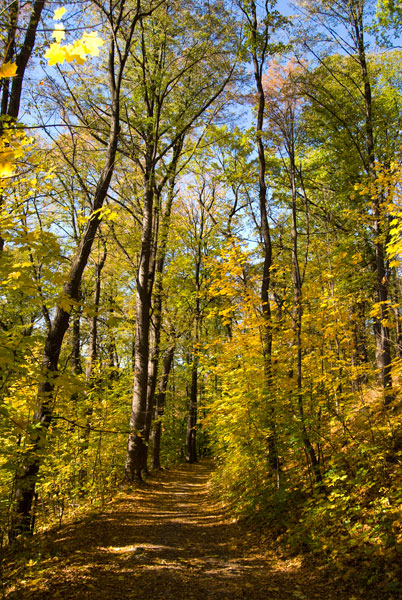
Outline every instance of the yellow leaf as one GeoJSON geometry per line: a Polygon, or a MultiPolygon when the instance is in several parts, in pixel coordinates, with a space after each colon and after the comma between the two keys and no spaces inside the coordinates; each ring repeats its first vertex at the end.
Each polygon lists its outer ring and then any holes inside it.
{"type": "Polygon", "coordinates": [[[72,44],[61,46],[59,42],[64,38],[64,26],[61,24],[56,27],[53,33],[53,36],[57,41],[51,45],[45,54],[45,58],[47,58],[50,66],[63,63],[65,59],[68,63],[75,61],[79,64],[84,64],[87,54],[95,56],[99,56],[99,47],[103,45],[104,41],[99,37],[96,32],[90,33],[85,32],[81,39],[77,40],[72,44]]]}
{"type": "Polygon", "coordinates": [[[37,560],[30,559],[26,564],[27,567],[31,568],[36,565],[37,560]]]}
{"type": "Polygon", "coordinates": [[[66,11],[65,7],[62,7],[55,10],[54,13],[53,19],[55,20],[59,20],[63,17],[66,12],[66,11]]]}
{"type": "Polygon", "coordinates": [[[96,32],[88,33],[84,31],[81,41],[86,51],[93,56],[99,56],[99,49],[105,42],[98,36],[96,32]]]}
{"type": "Polygon", "coordinates": [[[0,68],[0,77],[2,78],[15,76],[17,71],[17,66],[15,63],[11,63],[11,61],[8,61],[3,64],[0,68]]]}
{"type": "Polygon", "coordinates": [[[56,41],[58,43],[62,42],[60,41],[65,38],[65,31],[63,23],[57,23],[52,34],[52,36],[56,41]]]}
{"type": "Polygon", "coordinates": [[[15,152],[12,150],[5,151],[0,151],[0,178],[9,177],[13,175],[15,169],[12,161],[15,159],[15,152]]]}
{"type": "Polygon", "coordinates": [[[71,298],[67,296],[63,296],[65,297],[60,297],[58,303],[58,307],[65,311],[65,312],[70,313],[71,311],[72,306],[73,302],[71,298]]]}
{"type": "Polygon", "coordinates": [[[71,62],[75,60],[79,64],[84,64],[86,56],[85,50],[81,44],[78,41],[73,44],[75,45],[71,45],[66,46],[65,51],[65,58],[67,62],[71,62]]]}
{"type": "Polygon", "coordinates": [[[49,48],[45,54],[45,59],[46,57],[50,66],[63,63],[66,57],[66,50],[57,43],[53,43],[49,48]]]}
{"type": "Polygon", "coordinates": [[[8,277],[10,278],[8,279],[19,279],[21,275],[21,272],[19,271],[14,271],[16,272],[11,272],[8,277]]]}

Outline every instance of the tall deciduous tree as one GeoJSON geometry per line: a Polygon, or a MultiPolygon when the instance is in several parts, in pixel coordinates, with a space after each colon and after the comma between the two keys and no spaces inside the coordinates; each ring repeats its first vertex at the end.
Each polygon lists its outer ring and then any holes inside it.
{"type": "Polygon", "coordinates": [[[146,454],[147,416],[150,408],[147,404],[151,299],[155,272],[159,220],[156,216],[160,209],[154,202],[170,179],[170,168],[165,163],[174,165],[177,159],[174,153],[183,143],[184,137],[198,126],[200,117],[213,107],[231,79],[234,69],[233,23],[224,7],[218,3],[203,8],[196,3],[186,6],[185,11],[176,4],[162,7],[147,28],[142,29],[137,51],[133,57],[139,83],[139,97],[132,99],[141,103],[140,110],[129,123],[139,140],[140,163],[143,174],[144,190],[142,208],[142,237],[137,278],[136,301],[136,322],[134,387],[130,423],[131,433],[128,439],[126,466],[125,470],[128,480],[141,480],[146,454]]]}
{"type": "MultiPolygon", "coordinates": [[[[375,140],[373,82],[369,67],[368,44],[366,32],[369,20],[372,3],[368,0],[355,0],[348,2],[342,0],[332,3],[320,0],[300,2],[309,17],[318,27],[318,39],[327,36],[342,52],[350,56],[358,65],[357,79],[351,79],[344,90],[352,97],[357,97],[357,101],[361,106],[361,120],[363,127],[364,137],[356,147],[365,173],[371,182],[376,180],[376,162],[379,152],[375,140]]],[[[383,219],[381,204],[382,200],[380,190],[376,196],[372,196],[371,207],[373,214],[373,236],[372,243],[374,251],[373,267],[376,275],[375,292],[377,301],[381,307],[379,318],[376,319],[374,327],[377,345],[377,363],[380,370],[384,394],[384,402],[387,406],[393,400],[391,365],[392,359],[390,335],[388,324],[389,311],[388,304],[388,271],[386,262],[383,219]]],[[[341,123],[356,142],[355,125],[338,110],[334,110],[331,100],[321,106],[325,109],[330,108],[332,116],[341,123]]],[[[324,61],[323,64],[329,76],[339,82],[337,70],[324,61]]],[[[357,181],[360,173],[356,173],[357,181]]]]}
{"type": "Polygon", "coordinates": [[[19,532],[28,532],[31,528],[31,512],[37,478],[46,444],[46,434],[52,419],[53,397],[60,353],[65,333],[68,327],[72,307],[78,298],[80,282],[86,265],[101,218],[101,210],[108,191],[113,172],[120,128],[120,97],[123,78],[135,30],[142,18],[153,10],[152,5],[143,7],[139,1],[133,9],[123,0],[112,8],[104,9],[110,30],[110,37],[107,68],[111,108],[109,131],[104,164],[92,200],[92,213],[88,221],[76,253],[72,258],[71,263],[62,292],[62,301],[57,307],[53,318],[49,323],[43,354],[41,382],[38,391],[37,406],[31,431],[24,455],[16,475],[15,486],[15,507],[10,533],[11,539],[19,532]]]}
{"type": "Polygon", "coordinates": [[[294,292],[293,309],[293,325],[297,357],[296,362],[296,393],[302,440],[306,451],[310,459],[315,478],[318,485],[322,485],[322,476],[318,457],[310,438],[306,424],[304,404],[303,375],[302,355],[303,351],[302,343],[303,299],[302,291],[308,259],[309,247],[309,214],[308,203],[301,173],[301,163],[297,164],[297,146],[301,132],[300,117],[301,103],[294,80],[292,76],[296,65],[290,63],[280,70],[278,65],[272,65],[268,75],[264,80],[264,89],[267,105],[266,109],[267,123],[269,127],[268,134],[275,149],[279,150],[286,169],[289,183],[291,200],[291,240],[292,272],[294,292]],[[303,199],[304,203],[306,228],[305,233],[306,237],[303,260],[300,256],[298,216],[298,195],[303,199]],[[300,187],[301,194],[297,194],[300,187]]]}
{"type": "Polygon", "coordinates": [[[266,388],[266,398],[267,410],[270,415],[271,431],[267,437],[267,442],[271,471],[275,475],[278,489],[280,485],[280,467],[276,434],[275,413],[275,408],[271,392],[273,380],[272,363],[272,326],[270,293],[271,271],[273,263],[272,242],[268,214],[268,199],[267,192],[265,151],[263,137],[265,99],[263,87],[263,76],[267,61],[280,46],[274,42],[273,35],[286,21],[274,7],[276,3],[270,0],[265,0],[261,8],[254,0],[240,3],[240,8],[245,18],[247,35],[246,44],[253,66],[254,78],[257,90],[256,101],[256,142],[259,169],[258,178],[259,224],[263,250],[263,270],[261,292],[261,307],[264,318],[263,332],[262,336],[263,342],[264,365],[266,388]]]}

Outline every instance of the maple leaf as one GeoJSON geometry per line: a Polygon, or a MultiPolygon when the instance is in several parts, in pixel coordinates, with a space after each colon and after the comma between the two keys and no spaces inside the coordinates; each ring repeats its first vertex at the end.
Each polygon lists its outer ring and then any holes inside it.
{"type": "Polygon", "coordinates": [[[14,174],[15,168],[12,161],[15,159],[15,152],[12,150],[0,151],[0,178],[4,178],[12,176],[14,174]]]}
{"type": "Polygon", "coordinates": [[[99,37],[96,32],[89,33],[85,32],[82,37],[81,41],[87,52],[93,56],[99,56],[99,48],[104,44],[104,40],[99,37]]]}
{"type": "Polygon", "coordinates": [[[66,57],[66,53],[65,49],[61,47],[58,43],[53,43],[49,48],[45,54],[45,59],[46,57],[50,66],[54,65],[58,63],[62,64],[66,57]]]}
{"type": "Polygon", "coordinates": [[[67,62],[71,62],[75,60],[79,64],[84,64],[86,56],[86,51],[80,40],[77,40],[73,45],[69,45],[65,47],[65,57],[67,62]]]}
{"type": "Polygon", "coordinates": [[[17,71],[17,67],[16,63],[11,63],[11,61],[8,61],[3,64],[0,68],[0,78],[11,77],[15,76],[17,71]]]}
{"type": "Polygon", "coordinates": [[[61,23],[57,23],[52,34],[52,36],[56,41],[58,43],[62,42],[60,41],[65,38],[65,29],[63,24],[61,23]]]}
{"type": "Polygon", "coordinates": [[[53,19],[55,20],[59,20],[63,17],[66,12],[66,11],[65,7],[60,7],[54,11],[54,14],[53,19]]]}

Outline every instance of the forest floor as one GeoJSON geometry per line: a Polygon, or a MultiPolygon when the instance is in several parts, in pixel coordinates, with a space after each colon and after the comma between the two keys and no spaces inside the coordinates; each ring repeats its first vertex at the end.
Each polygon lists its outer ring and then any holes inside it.
{"type": "Polygon", "coordinates": [[[36,541],[36,555],[26,558],[24,568],[16,561],[3,570],[3,600],[46,600],[50,599],[77,600],[245,600],[359,600],[362,596],[348,585],[327,576],[311,562],[300,557],[287,557],[276,553],[253,532],[234,522],[211,493],[208,484],[213,464],[202,462],[196,465],[187,465],[165,471],[150,479],[147,484],[115,499],[100,513],[89,514],[79,521],[74,521],[40,536],[40,557],[36,541]]]}

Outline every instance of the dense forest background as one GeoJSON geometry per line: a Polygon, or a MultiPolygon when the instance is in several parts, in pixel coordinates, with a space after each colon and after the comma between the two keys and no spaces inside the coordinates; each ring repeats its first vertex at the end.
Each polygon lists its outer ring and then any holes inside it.
{"type": "Polygon", "coordinates": [[[52,523],[90,503],[102,505],[125,482],[138,482],[152,470],[212,454],[217,463],[214,486],[234,513],[269,528],[280,542],[295,550],[307,550],[397,594],[402,545],[401,490],[402,433],[400,392],[402,371],[401,200],[402,54],[397,44],[402,15],[396,2],[302,0],[283,16],[271,1],[129,0],[60,3],[44,1],[1,3],[0,258],[1,297],[0,318],[1,444],[0,525],[3,544],[52,523]]]}

